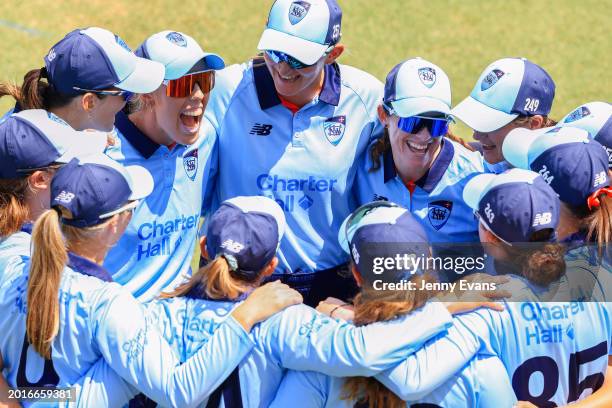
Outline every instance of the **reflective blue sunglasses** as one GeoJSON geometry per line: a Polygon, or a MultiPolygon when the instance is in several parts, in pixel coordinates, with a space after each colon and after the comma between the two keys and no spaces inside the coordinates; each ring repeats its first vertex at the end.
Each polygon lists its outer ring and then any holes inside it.
{"type": "Polygon", "coordinates": [[[439,119],[427,118],[415,116],[405,118],[401,117],[398,123],[398,127],[405,132],[415,134],[422,130],[426,126],[432,138],[443,136],[448,133],[449,119],[439,119]]]}
{"type": "Polygon", "coordinates": [[[313,65],[307,65],[298,60],[291,56],[281,52],[272,50],[266,50],[265,52],[272,61],[276,63],[285,62],[293,69],[297,69],[295,70],[306,68],[313,65]]]}

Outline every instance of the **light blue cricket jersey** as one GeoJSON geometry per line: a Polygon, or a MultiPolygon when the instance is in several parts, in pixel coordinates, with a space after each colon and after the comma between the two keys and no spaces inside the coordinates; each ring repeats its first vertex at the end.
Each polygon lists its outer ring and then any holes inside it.
{"type": "Polygon", "coordinates": [[[351,189],[357,170],[357,160],[365,149],[370,139],[381,136],[382,128],[377,118],[377,106],[382,102],[383,84],[372,76],[353,67],[335,64],[326,66],[323,89],[318,97],[294,114],[282,104],[276,92],[272,78],[265,64],[254,66],[250,63],[231,66],[217,73],[216,86],[212,92],[205,114],[213,126],[219,138],[219,177],[216,191],[219,202],[236,196],[247,195],[263,195],[275,199],[284,210],[287,220],[287,229],[280,245],[278,273],[309,272],[331,268],[347,262],[348,258],[339,245],[336,235],[342,222],[355,207],[351,189]]]}
{"type": "Polygon", "coordinates": [[[612,351],[612,310],[609,303],[583,302],[504,302],[505,310],[500,313],[484,309],[454,318],[455,323],[446,336],[428,343],[420,350],[397,367],[378,376],[385,385],[404,397],[417,396],[432,389],[458,371],[477,353],[498,356],[505,366],[517,399],[530,401],[538,406],[559,406],[586,397],[602,385],[608,365],[608,356],[612,351]]]}
{"type": "MultiPolygon", "coordinates": [[[[451,408],[468,407],[495,408],[512,407],[516,400],[507,374],[501,361],[495,356],[475,357],[458,373],[423,398],[407,402],[406,406],[434,408],[439,407],[451,408]]],[[[320,373],[310,372],[289,371],[284,378],[280,386],[277,395],[269,408],[283,408],[287,407],[298,408],[354,408],[357,401],[343,399],[345,378],[331,377],[320,373]]]]}
{"type": "Polygon", "coordinates": [[[46,362],[26,342],[26,326],[28,273],[23,273],[0,284],[0,332],[12,335],[0,337],[0,348],[4,361],[3,374],[11,386],[68,386],[80,382],[82,394],[77,397],[82,406],[119,406],[140,390],[156,401],[167,406],[187,406],[202,400],[225,379],[242,359],[253,347],[253,342],[241,326],[231,317],[225,320],[210,338],[189,360],[182,364],[146,313],[143,306],[119,285],[101,280],[110,280],[110,275],[103,268],[71,253],[69,265],[63,272],[59,294],[60,313],[59,332],[52,344],[52,359],[46,362]],[[101,384],[91,378],[105,378],[101,384]]]}
{"type": "Polygon", "coordinates": [[[482,157],[476,152],[472,152],[447,138],[443,138],[441,149],[428,172],[420,179],[415,182],[416,185],[412,195],[396,172],[391,149],[387,150],[381,157],[380,167],[375,171],[370,171],[373,164],[368,148],[359,170],[356,185],[359,204],[363,204],[377,200],[386,200],[394,202],[411,211],[427,232],[429,241],[434,243],[455,242],[464,243],[479,242],[478,223],[471,208],[463,201],[463,189],[472,176],[483,172],[482,157]]]}
{"type": "Polygon", "coordinates": [[[22,273],[25,265],[30,257],[31,249],[31,241],[32,223],[27,223],[22,226],[20,231],[4,238],[0,238],[0,283],[14,275],[22,273]]]}
{"type": "Polygon", "coordinates": [[[177,145],[171,150],[154,142],[142,133],[121,111],[116,117],[117,144],[107,150],[107,155],[124,165],[139,165],[150,171],[154,181],[154,190],[137,208],[125,233],[106,258],[104,266],[112,273],[114,280],[124,286],[139,300],[144,302],[152,299],[164,291],[172,290],[190,274],[190,268],[204,196],[208,189],[208,178],[216,165],[214,161],[215,135],[202,136],[191,146],[177,145]]]}
{"type": "MultiPolygon", "coordinates": [[[[403,360],[405,356],[417,349],[429,338],[444,330],[452,319],[446,309],[440,304],[431,303],[402,319],[360,327],[356,327],[346,322],[329,318],[304,305],[291,306],[254,327],[251,335],[256,343],[255,349],[238,366],[239,386],[227,391],[242,398],[243,407],[267,407],[274,396],[287,369],[302,370],[315,370],[336,376],[359,375],[372,375],[403,360]]],[[[232,302],[182,298],[150,302],[145,306],[153,319],[157,319],[164,336],[181,359],[189,358],[223,323],[238,303],[232,302]]]]}

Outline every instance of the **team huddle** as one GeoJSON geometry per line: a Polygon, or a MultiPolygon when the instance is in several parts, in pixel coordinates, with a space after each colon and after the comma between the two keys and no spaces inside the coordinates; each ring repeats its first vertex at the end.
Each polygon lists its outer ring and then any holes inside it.
{"type": "Polygon", "coordinates": [[[390,70],[384,84],[368,73],[336,62],[345,49],[341,41],[342,12],[335,0],[275,0],[257,47],[261,53],[246,63],[227,66],[219,55],[205,52],[189,34],[168,30],[150,35],[134,52],[115,34],[98,26],[73,30],[48,50],[43,67],[25,73],[23,84],[0,83],[0,97],[14,97],[15,105],[0,121],[0,406],[167,407],[502,407],[612,407],[612,263],[608,243],[612,237],[612,105],[607,102],[585,102],[557,122],[549,117],[556,85],[544,68],[524,58],[503,58],[489,64],[478,77],[470,95],[451,108],[451,81],[441,67],[420,57],[404,60],[390,70]],[[454,120],[473,128],[475,142],[466,142],[448,130],[454,120]],[[201,251],[199,270],[190,267],[197,244],[201,251]]]}

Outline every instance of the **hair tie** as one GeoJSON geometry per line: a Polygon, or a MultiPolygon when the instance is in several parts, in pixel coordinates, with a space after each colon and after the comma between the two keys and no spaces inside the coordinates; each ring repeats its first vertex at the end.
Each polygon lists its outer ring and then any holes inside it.
{"type": "Polygon", "coordinates": [[[231,271],[234,272],[238,271],[238,267],[239,268],[237,259],[232,255],[228,254],[220,254],[220,256],[224,258],[227,262],[231,271]]]}
{"type": "Polygon", "coordinates": [[[587,202],[588,208],[592,211],[594,207],[599,207],[601,203],[600,202],[599,196],[600,196],[604,194],[607,196],[612,198],[612,188],[610,187],[604,187],[597,190],[593,193],[587,198],[587,202]]]}
{"type": "Polygon", "coordinates": [[[48,79],[48,73],[46,67],[42,67],[39,71],[39,81],[42,78],[48,79]]]}

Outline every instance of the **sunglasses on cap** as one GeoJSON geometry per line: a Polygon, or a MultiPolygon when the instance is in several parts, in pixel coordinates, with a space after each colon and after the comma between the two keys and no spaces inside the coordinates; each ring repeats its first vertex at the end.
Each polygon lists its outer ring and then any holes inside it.
{"type": "Polygon", "coordinates": [[[133,97],[134,93],[129,91],[121,90],[93,90],[76,87],[72,86],[73,89],[85,93],[92,93],[100,95],[122,96],[126,102],[130,100],[133,97]]]}
{"type": "Polygon", "coordinates": [[[163,83],[166,87],[166,96],[177,98],[182,98],[190,96],[196,83],[199,85],[201,91],[205,94],[209,93],[214,88],[215,80],[215,72],[212,70],[203,72],[186,75],[177,79],[171,80],[164,80],[163,83]]]}
{"type": "Polygon", "coordinates": [[[369,213],[377,208],[396,208],[400,206],[392,202],[383,200],[378,200],[363,205],[358,208],[351,214],[346,223],[345,228],[345,234],[347,242],[350,244],[350,237],[355,231],[362,219],[369,213]]]}
{"type": "Polygon", "coordinates": [[[415,134],[417,133],[426,127],[432,137],[441,137],[448,133],[449,120],[445,118],[438,119],[415,116],[403,118],[401,116],[398,123],[398,127],[405,132],[415,134]]]}

